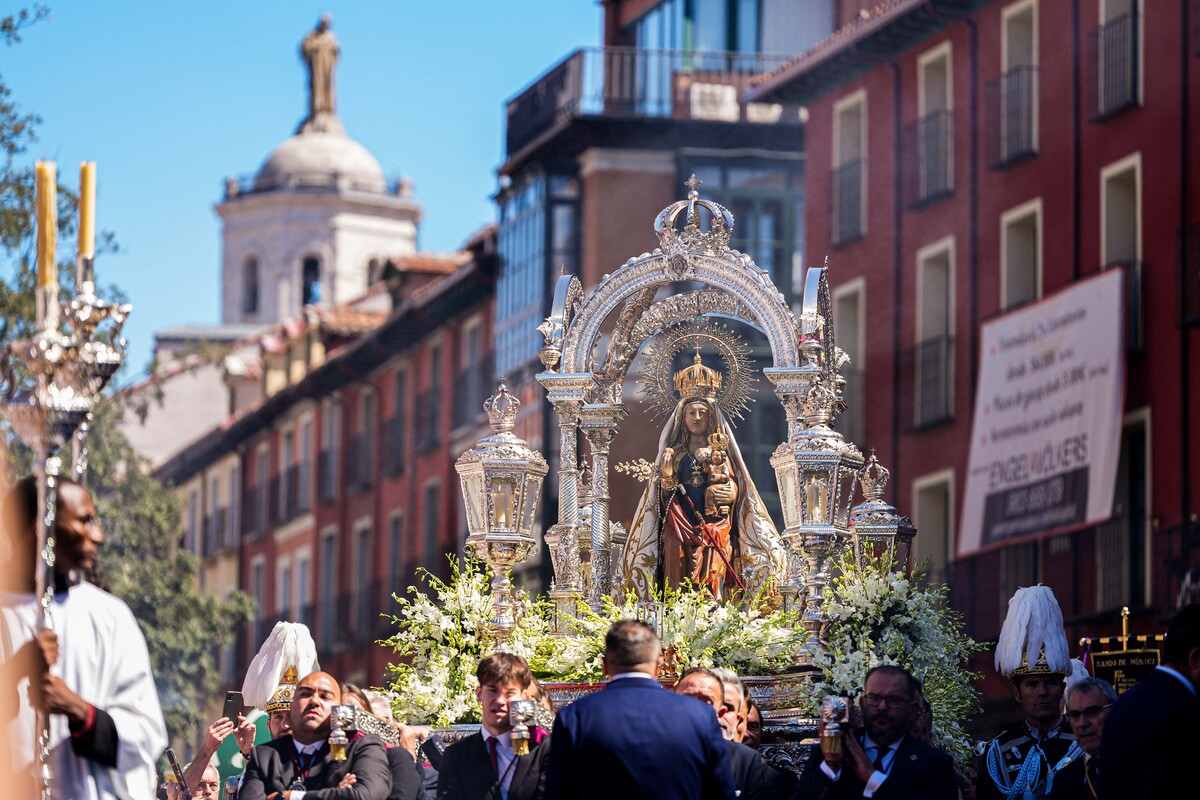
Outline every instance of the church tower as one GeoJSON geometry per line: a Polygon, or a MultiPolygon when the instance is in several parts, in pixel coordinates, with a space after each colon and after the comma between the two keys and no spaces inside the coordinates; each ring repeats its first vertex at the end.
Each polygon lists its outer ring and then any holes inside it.
{"type": "Polygon", "coordinates": [[[340,50],[326,15],[305,38],[299,51],[309,70],[309,112],[295,134],[277,146],[252,179],[227,179],[224,200],[214,207],[223,224],[221,314],[222,324],[272,324],[299,317],[306,306],[341,304],[363,294],[380,276],[386,259],[414,254],[422,207],[412,199],[411,185],[405,179],[390,187],[377,160],[363,145],[348,137],[336,114],[333,72],[340,50]]]}

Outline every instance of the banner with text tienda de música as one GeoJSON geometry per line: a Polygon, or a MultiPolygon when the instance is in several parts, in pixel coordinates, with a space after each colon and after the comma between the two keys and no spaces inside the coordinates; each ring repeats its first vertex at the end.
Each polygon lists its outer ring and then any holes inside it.
{"type": "Polygon", "coordinates": [[[981,356],[965,494],[957,552],[960,557],[1010,541],[1103,521],[1111,516],[1114,486],[1118,466],[1124,395],[1124,318],[1122,270],[1114,269],[1076,283],[1046,299],[985,324],[981,330],[981,356]]]}

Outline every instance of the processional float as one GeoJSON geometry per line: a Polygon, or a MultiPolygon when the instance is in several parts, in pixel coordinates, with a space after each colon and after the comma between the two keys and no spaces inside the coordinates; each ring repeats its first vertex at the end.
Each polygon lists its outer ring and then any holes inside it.
{"type": "MultiPolygon", "coordinates": [[[[55,530],[57,490],[65,466],[73,480],[82,480],[88,467],[87,437],[92,415],[101,393],[125,359],[126,344],[120,333],[132,306],[112,303],[97,297],[94,269],[95,251],[95,163],[82,164],[79,206],[79,239],[73,298],[61,300],[55,257],[57,244],[56,168],[52,162],[38,162],[36,169],[37,260],[35,328],[31,337],[9,343],[4,354],[5,402],[2,412],[17,436],[31,449],[38,491],[36,526],[38,562],[34,564],[35,592],[41,607],[40,624],[43,629],[53,629],[51,612],[54,596],[55,530]]],[[[35,768],[40,799],[49,800],[54,796],[48,714],[37,713],[35,768]]]]}
{"type": "MultiPolygon", "coordinates": [[[[666,207],[653,222],[660,247],[627,261],[586,294],[577,276],[562,275],[556,284],[550,316],[538,327],[546,342],[539,353],[545,371],[537,375],[557,416],[559,432],[558,519],[545,533],[555,572],[549,595],[556,609],[556,632],[568,636],[567,622],[583,602],[596,608],[605,596],[621,596],[637,583],[627,568],[628,531],[609,517],[610,447],[629,411],[622,401],[625,378],[639,353],[676,355],[691,338],[715,351],[737,372],[738,347],[713,319],[734,320],[762,332],[769,346],[772,364],[763,370],[783,408],[788,432],[771,457],[781,501],[783,522],[779,558],[762,558],[741,570],[746,589],[776,593],[778,602],[801,610],[808,643],[796,656],[797,669],[810,668],[829,620],[823,606],[834,556],[850,551],[857,561],[877,548],[892,548],[898,564],[909,565],[915,527],[883,499],[888,473],[873,455],[868,458],[836,429],[837,418],[846,408],[843,352],[835,345],[827,266],[807,270],[798,319],[768,273],[730,245],[735,218],[724,206],[699,196],[694,175],[686,199],[666,207]],[[855,506],[855,482],[860,483],[864,499],[855,506]],[[589,444],[586,459],[579,452],[580,436],[589,444]]],[[[486,405],[497,433],[462,455],[458,462],[468,516],[468,544],[498,577],[534,551],[535,506],[547,466],[544,458],[512,434],[518,403],[503,384],[486,405]]],[[[496,577],[492,585],[497,612],[493,622],[501,637],[512,624],[513,601],[507,578],[496,577]]],[[[663,369],[651,366],[651,382],[662,379],[663,369]]],[[[644,463],[625,470],[649,472],[654,466],[644,463]]]]}

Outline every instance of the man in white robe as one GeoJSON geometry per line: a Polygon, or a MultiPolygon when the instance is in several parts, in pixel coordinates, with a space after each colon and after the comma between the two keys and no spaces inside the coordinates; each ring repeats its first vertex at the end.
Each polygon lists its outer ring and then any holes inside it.
{"type": "Polygon", "coordinates": [[[92,570],[103,536],[90,495],[81,484],[60,480],[55,528],[55,595],[51,610],[53,631],[40,631],[41,607],[34,593],[36,484],[28,477],[11,490],[4,505],[4,537],[0,541],[0,556],[7,561],[0,599],[0,728],[5,734],[0,756],[0,797],[34,797],[33,766],[37,735],[35,706],[49,712],[53,796],[72,799],[153,798],[156,782],[155,762],[168,743],[144,637],[127,604],[81,578],[92,570]]]}

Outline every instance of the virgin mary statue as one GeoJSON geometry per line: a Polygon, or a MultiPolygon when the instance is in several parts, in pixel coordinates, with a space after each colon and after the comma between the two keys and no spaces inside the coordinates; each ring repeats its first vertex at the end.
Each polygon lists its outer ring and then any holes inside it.
{"type": "Polygon", "coordinates": [[[752,595],[774,594],[785,571],[785,550],[744,463],[729,422],[717,399],[723,375],[703,365],[697,352],[694,364],[674,374],[674,384],[680,399],[661,432],[655,468],[637,506],[622,564],[627,587],[648,600],[663,586],[676,588],[685,581],[705,586],[716,599],[723,599],[732,589],[752,595]]]}

